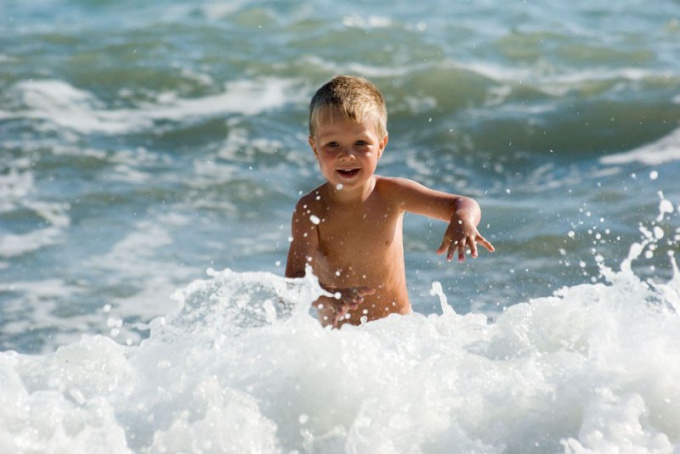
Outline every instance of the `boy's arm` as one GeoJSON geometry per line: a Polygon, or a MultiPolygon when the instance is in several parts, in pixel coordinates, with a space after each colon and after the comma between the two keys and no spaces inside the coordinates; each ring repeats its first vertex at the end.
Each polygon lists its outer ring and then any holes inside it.
{"type": "Polygon", "coordinates": [[[481,245],[491,252],[495,251],[493,245],[480,234],[477,227],[481,219],[481,209],[473,198],[450,194],[430,189],[414,181],[400,178],[389,179],[388,185],[393,196],[397,198],[403,210],[442,220],[449,223],[442,242],[437,250],[438,254],[446,252],[448,261],[452,259],[457,250],[459,261],[463,261],[465,256],[465,250],[469,249],[472,257],[478,257],[477,244],[481,245]]]}
{"type": "Polygon", "coordinates": [[[301,199],[296,206],[292,216],[291,227],[291,235],[289,248],[286,265],[285,276],[289,278],[297,278],[305,276],[305,270],[307,265],[312,265],[312,260],[318,247],[318,235],[315,224],[311,221],[311,216],[306,207],[303,199],[301,199]]]}

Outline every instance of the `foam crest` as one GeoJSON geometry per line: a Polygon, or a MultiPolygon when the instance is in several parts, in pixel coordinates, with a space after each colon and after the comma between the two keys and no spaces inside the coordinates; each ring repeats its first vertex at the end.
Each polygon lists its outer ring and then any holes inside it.
{"type": "Polygon", "coordinates": [[[119,382],[126,370],[126,361],[119,346],[108,338],[84,338],[81,342],[64,347],[52,355],[43,358],[16,355],[10,352],[0,354],[0,382],[2,386],[0,393],[0,452],[43,452],[65,450],[72,452],[94,452],[105,446],[113,452],[130,452],[126,445],[125,432],[117,422],[113,405],[106,397],[109,390],[119,382]]]}
{"type": "Polygon", "coordinates": [[[269,78],[258,81],[250,80],[237,80],[225,83],[223,93],[190,99],[178,99],[171,95],[167,101],[154,105],[148,105],[137,108],[107,109],[95,95],[84,90],[80,90],[61,80],[40,80],[19,82],[14,88],[25,104],[27,110],[16,112],[0,112],[6,118],[26,118],[46,121],[57,126],[85,134],[99,133],[110,134],[128,133],[151,128],[155,122],[163,120],[176,121],[233,113],[252,115],[271,110],[301,99],[293,88],[294,82],[286,80],[269,78]]]}
{"type": "Polygon", "coordinates": [[[6,234],[0,237],[0,257],[7,258],[11,258],[19,256],[39,250],[45,247],[60,243],[62,240],[62,233],[60,229],[53,227],[46,227],[48,228],[39,229],[23,234],[6,234]]]}
{"type": "Polygon", "coordinates": [[[181,310],[168,321],[164,318],[156,320],[152,325],[152,337],[157,336],[163,338],[178,336],[184,336],[186,327],[195,325],[198,320],[210,331],[201,330],[197,334],[213,343],[215,339],[237,334],[248,328],[254,328],[272,324],[279,319],[288,319],[295,311],[295,307],[302,314],[308,314],[308,304],[323,292],[314,276],[310,274],[307,278],[299,280],[284,280],[278,276],[263,272],[237,273],[228,269],[218,272],[212,269],[207,269],[210,279],[193,281],[186,289],[174,293],[173,298],[179,302],[181,310]]]}
{"type": "Polygon", "coordinates": [[[659,165],[680,160],[680,128],[665,136],[651,143],[627,152],[604,156],[599,160],[604,164],[624,164],[638,162],[647,165],[659,165]]]}
{"type": "MultiPolygon", "coordinates": [[[[0,214],[6,213],[10,216],[16,212],[26,211],[16,216],[30,216],[29,212],[44,220],[47,226],[20,233],[4,232],[0,227],[0,258],[15,258],[59,243],[63,241],[63,230],[69,227],[71,223],[71,217],[67,214],[68,208],[61,204],[34,200],[36,189],[35,177],[31,167],[30,159],[24,158],[10,160],[7,164],[7,171],[0,174],[0,214]]],[[[0,162],[0,166],[4,163],[0,162]]]]}
{"type": "Polygon", "coordinates": [[[7,164],[1,163],[7,166],[8,170],[0,174],[0,213],[10,211],[20,204],[23,199],[34,190],[34,176],[32,172],[27,169],[31,163],[21,159],[21,161],[7,164]]]}
{"type": "Polygon", "coordinates": [[[680,322],[675,307],[680,290],[678,274],[668,283],[652,285],[626,270],[607,270],[609,282],[566,287],[547,298],[538,298],[509,307],[493,324],[482,314],[455,314],[438,286],[432,286],[444,309],[443,315],[394,316],[359,327],[346,326],[341,330],[322,329],[309,314],[309,303],[321,291],[313,277],[295,281],[268,274],[209,270],[209,279],[197,280],[175,295],[182,308],[152,322],[150,336],[137,347],[124,347],[102,336],[86,337],[45,356],[27,356],[9,352],[0,353],[0,446],[18,452],[47,447],[65,450],[94,450],[103,439],[116,452],[202,451],[315,452],[449,452],[451,446],[479,452],[603,452],[626,444],[642,451],[669,451],[680,446],[680,388],[676,385],[680,370],[679,340],[680,322]]]}

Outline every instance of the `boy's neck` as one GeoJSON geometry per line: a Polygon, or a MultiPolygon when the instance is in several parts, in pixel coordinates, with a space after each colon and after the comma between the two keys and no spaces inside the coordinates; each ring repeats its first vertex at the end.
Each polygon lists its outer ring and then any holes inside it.
{"type": "Polygon", "coordinates": [[[354,188],[338,188],[327,182],[326,185],[329,196],[335,201],[343,204],[356,203],[362,203],[367,200],[375,188],[376,182],[376,176],[374,175],[361,186],[354,188]]]}

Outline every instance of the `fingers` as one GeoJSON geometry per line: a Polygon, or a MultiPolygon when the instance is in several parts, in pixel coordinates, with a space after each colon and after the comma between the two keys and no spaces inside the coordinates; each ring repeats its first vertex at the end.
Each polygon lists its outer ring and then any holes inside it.
{"type": "MultiPolygon", "coordinates": [[[[440,246],[436,252],[438,254],[447,253],[446,257],[448,261],[452,261],[457,250],[458,252],[458,261],[464,261],[465,251],[465,246],[466,242],[465,239],[458,241],[454,241],[448,238],[444,238],[444,239],[440,246]]],[[[471,243],[474,244],[474,242],[471,243]]]]}
{"type": "Polygon", "coordinates": [[[470,242],[470,246],[469,244],[470,252],[470,253],[473,258],[477,258],[478,254],[477,247],[477,241],[475,240],[471,241],[470,242]]]}
{"type": "Polygon", "coordinates": [[[356,310],[360,304],[364,302],[364,296],[373,295],[376,290],[370,287],[352,287],[354,288],[345,289],[335,292],[332,304],[333,311],[332,320],[333,327],[341,320],[347,317],[348,312],[356,310]]]}
{"type": "Polygon", "coordinates": [[[438,254],[447,253],[447,260],[452,261],[457,251],[458,259],[462,263],[465,259],[465,251],[469,248],[471,257],[476,258],[478,257],[478,249],[477,244],[479,244],[485,248],[490,252],[496,251],[492,244],[479,234],[464,237],[460,240],[455,240],[445,237],[436,252],[438,254]]]}
{"type": "Polygon", "coordinates": [[[457,250],[458,254],[458,261],[463,263],[465,256],[465,239],[459,241],[455,241],[451,243],[447,256],[447,261],[452,261],[454,255],[457,250]]]}
{"type": "Polygon", "coordinates": [[[483,237],[481,235],[477,235],[477,243],[481,244],[483,246],[490,252],[494,252],[496,250],[495,249],[492,244],[483,237]]]}
{"type": "Polygon", "coordinates": [[[375,289],[368,287],[352,287],[342,294],[341,299],[349,304],[359,304],[363,302],[363,297],[366,296],[371,295],[375,293],[375,289]]]}
{"type": "Polygon", "coordinates": [[[356,288],[358,296],[362,297],[365,296],[373,295],[374,294],[376,290],[374,288],[366,287],[360,287],[356,288]]]}
{"type": "Polygon", "coordinates": [[[436,252],[437,254],[441,254],[447,251],[452,243],[452,242],[453,241],[446,237],[445,236],[436,252]]]}

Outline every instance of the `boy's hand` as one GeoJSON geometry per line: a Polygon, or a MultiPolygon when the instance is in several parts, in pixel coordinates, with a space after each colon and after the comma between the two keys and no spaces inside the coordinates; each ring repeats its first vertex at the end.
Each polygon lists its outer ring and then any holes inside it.
{"type": "Polygon", "coordinates": [[[361,303],[363,303],[364,297],[375,293],[375,289],[367,287],[354,287],[343,289],[333,289],[331,292],[334,296],[321,296],[317,302],[317,307],[321,315],[325,316],[333,327],[336,327],[339,321],[350,311],[356,310],[361,303]]]}
{"type": "Polygon", "coordinates": [[[458,219],[454,218],[450,223],[444,235],[443,241],[437,250],[437,254],[447,252],[447,261],[452,260],[456,250],[458,251],[458,261],[463,262],[465,258],[465,251],[468,247],[473,258],[478,257],[477,244],[479,244],[486,248],[489,252],[494,252],[494,246],[482,236],[474,225],[468,220],[458,219]]]}

